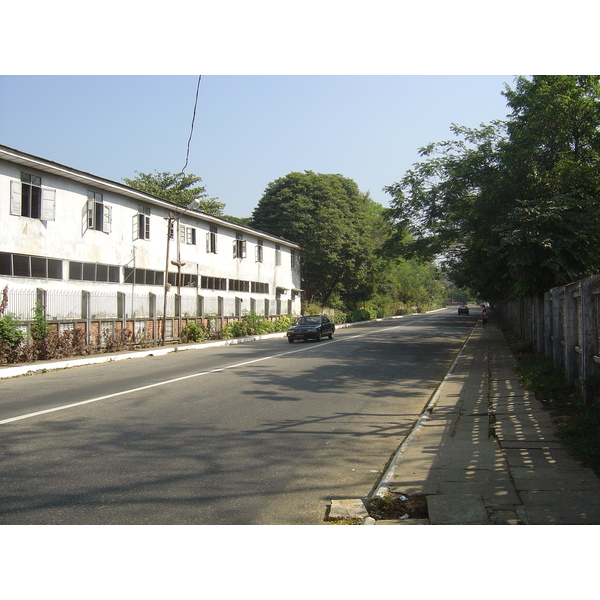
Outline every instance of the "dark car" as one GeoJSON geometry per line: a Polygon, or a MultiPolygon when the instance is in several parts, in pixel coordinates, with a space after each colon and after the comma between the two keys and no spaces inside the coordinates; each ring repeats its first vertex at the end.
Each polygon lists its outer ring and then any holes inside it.
{"type": "Polygon", "coordinates": [[[458,314],[464,314],[469,315],[469,307],[465,305],[461,305],[463,306],[459,306],[458,310],[458,314]]]}
{"type": "Polygon", "coordinates": [[[314,339],[319,341],[326,336],[332,339],[335,329],[334,323],[325,315],[311,315],[299,317],[294,325],[287,330],[287,338],[289,343],[293,343],[296,340],[314,339]]]}

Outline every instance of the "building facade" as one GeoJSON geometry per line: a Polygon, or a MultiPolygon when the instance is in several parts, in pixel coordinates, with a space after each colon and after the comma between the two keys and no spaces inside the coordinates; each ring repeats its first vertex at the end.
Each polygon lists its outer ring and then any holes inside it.
{"type": "Polygon", "coordinates": [[[249,311],[270,318],[285,314],[296,315],[301,312],[300,247],[286,240],[198,211],[181,207],[130,187],[0,145],[0,290],[8,286],[8,312],[15,314],[25,327],[34,317],[36,305],[44,307],[46,317],[59,331],[75,327],[85,327],[90,339],[128,328],[135,337],[177,339],[182,325],[189,320],[211,323],[217,330],[231,318],[239,318],[249,311]]]}

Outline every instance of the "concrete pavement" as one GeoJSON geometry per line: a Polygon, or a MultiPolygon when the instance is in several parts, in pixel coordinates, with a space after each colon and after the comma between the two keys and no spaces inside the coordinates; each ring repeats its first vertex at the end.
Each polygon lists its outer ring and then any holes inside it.
{"type": "Polygon", "coordinates": [[[486,328],[478,322],[465,346],[410,437],[400,449],[377,490],[377,496],[387,492],[426,496],[429,518],[421,520],[375,521],[381,524],[600,524],[600,481],[594,472],[570,458],[556,436],[556,428],[549,414],[535,397],[521,387],[515,370],[516,362],[501,331],[491,318],[486,328]]]}

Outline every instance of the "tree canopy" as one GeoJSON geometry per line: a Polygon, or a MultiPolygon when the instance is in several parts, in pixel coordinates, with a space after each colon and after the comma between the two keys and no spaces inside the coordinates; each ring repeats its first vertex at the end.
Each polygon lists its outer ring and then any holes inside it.
{"type": "Polygon", "coordinates": [[[156,174],[137,172],[137,177],[132,179],[124,178],[123,181],[128,185],[134,188],[176,204],[204,212],[216,216],[223,216],[224,203],[218,202],[218,198],[210,198],[203,185],[194,185],[202,181],[200,177],[193,174],[162,172],[155,171],[156,174]]]}
{"type": "Polygon", "coordinates": [[[392,197],[389,214],[394,222],[394,232],[387,244],[387,252],[428,259],[443,255],[453,283],[490,299],[535,294],[597,272],[600,258],[600,76],[535,76],[530,78],[518,77],[514,90],[507,86],[503,94],[511,111],[506,121],[497,121],[472,129],[453,125],[451,129],[457,139],[431,144],[420,151],[423,161],[414,165],[399,182],[385,188],[392,197]]]}
{"type": "Polygon", "coordinates": [[[338,174],[322,174],[307,171],[291,173],[270,183],[267,187],[251,218],[251,226],[297,243],[303,247],[301,262],[303,282],[307,301],[316,302],[324,306],[334,294],[339,294],[345,301],[350,302],[369,297],[373,284],[374,241],[370,234],[369,204],[372,200],[360,192],[355,182],[338,174]]]}

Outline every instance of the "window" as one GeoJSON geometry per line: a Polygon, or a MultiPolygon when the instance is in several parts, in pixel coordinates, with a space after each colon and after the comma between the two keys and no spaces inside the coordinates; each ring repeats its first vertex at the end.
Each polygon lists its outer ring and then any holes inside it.
{"type": "Polygon", "coordinates": [[[206,235],[206,249],[207,253],[217,253],[217,226],[210,226],[210,231],[206,235]]]}
{"type": "Polygon", "coordinates": [[[36,219],[50,221],[55,221],[55,200],[56,190],[41,187],[41,177],[25,173],[21,173],[21,181],[11,181],[11,193],[10,214],[36,219]]]}
{"type": "Polygon", "coordinates": [[[246,258],[246,242],[247,241],[243,240],[242,234],[236,234],[236,239],[233,243],[233,258],[246,258]]]}
{"type": "Polygon", "coordinates": [[[120,283],[120,268],[119,266],[96,263],[86,263],[73,261],[69,261],[69,280],[86,281],[101,282],[120,283]]]}
{"type": "Polygon", "coordinates": [[[300,266],[299,263],[299,256],[295,250],[291,248],[291,267],[293,268],[297,268],[300,266]]]}
{"type": "MultiPolygon", "coordinates": [[[[193,274],[180,273],[180,278],[179,285],[182,287],[197,287],[198,280],[198,276],[193,274]]],[[[168,274],[168,282],[173,286],[178,286],[178,274],[170,272],[168,274]]]]}
{"type": "Polygon", "coordinates": [[[124,272],[124,284],[131,284],[154,285],[160,286],[164,285],[164,271],[156,271],[154,270],[125,267],[124,272]]]}
{"type": "Polygon", "coordinates": [[[278,244],[276,244],[276,258],[275,263],[277,266],[281,265],[281,252],[280,245],[278,244]]]}
{"type": "Polygon", "coordinates": [[[259,239],[258,241],[257,239],[257,245],[255,249],[255,262],[263,263],[263,240],[259,239]]]}
{"type": "Polygon", "coordinates": [[[150,240],[150,210],[148,207],[138,206],[138,213],[134,216],[133,223],[133,239],[139,239],[150,240]]]}
{"type": "Polygon", "coordinates": [[[214,277],[208,276],[201,276],[201,289],[222,290],[227,290],[227,279],[223,278],[214,277]]]}
{"type": "Polygon", "coordinates": [[[102,194],[87,190],[87,228],[97,230],[106,233],[110,233],[112,220],[111,207],[104,204],[102,194]]]}
{"type": "Polygon", "coordinates": [[[229,279],[229,290],[231,291],[250,292],[250,283],[249,281],[229,279]]]}
{"type": "Polygon", "coordinates": [[[269,292],[269,284],[267,283],[255,282],[251,282],[251,292],[253,293],[268,294],[269,292]]]}
{"type": "Polygon", "coordinates": [[[34,256],[5,253],[0,253],[0,274],[18,277],[27,277],[49,279],[62,279],[62,260],[34,256]]]}
{"type": "Polygon", "coordinates": [[[182,225],[180,227],[180,242],[191,245],[196,245],[196,231],[194,227],[182,225]]]}

